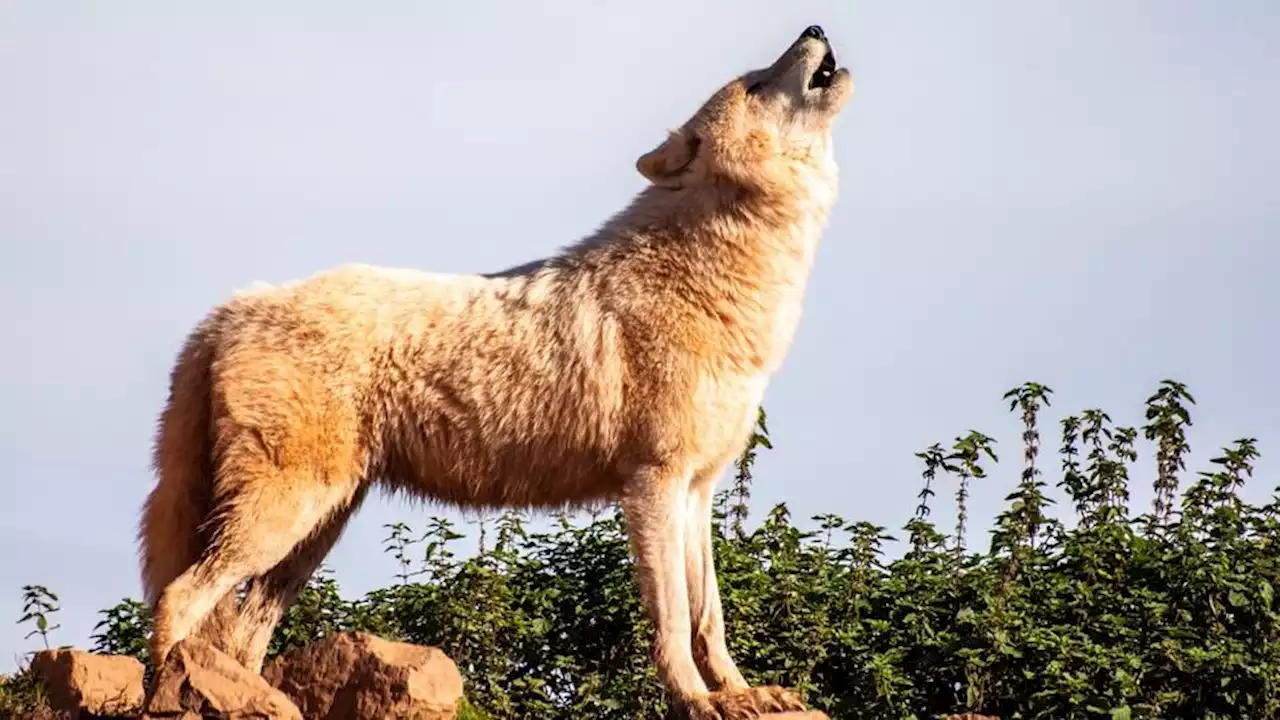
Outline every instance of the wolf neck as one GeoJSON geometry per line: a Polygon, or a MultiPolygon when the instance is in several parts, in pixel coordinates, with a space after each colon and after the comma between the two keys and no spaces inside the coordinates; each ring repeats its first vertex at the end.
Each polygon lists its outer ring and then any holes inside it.
{"type": "Polygon", "coordinates": [[[568,250],[596,276],[596,288],[635,308],[665,315],[684,312],[721,338],[733,364],[749,372],[776,371],[798,325],[805,288],[836,191],[835,169],[804,168],[769,191],[719,187],[717,192],[645,190],[595,236],[568,250]]]}
{"type": "Polygon", "coordinates": [[[669,271],[687,270],[698,286],[718,286],[721,290],[747,295],[779,289],[771,286],[784,285],[789,289],[803,290],[834,199],[836,180],[834,172],[805,167],[794,170],[795,176],[766,188],[748,188],[726,185],[704,193],[701,188],[688,191],[685,198],[657,188],[648,188],[639,195],[634,203],[602,230],[625,256],[632,244],[637,251],[662,257],[669,271]]]}

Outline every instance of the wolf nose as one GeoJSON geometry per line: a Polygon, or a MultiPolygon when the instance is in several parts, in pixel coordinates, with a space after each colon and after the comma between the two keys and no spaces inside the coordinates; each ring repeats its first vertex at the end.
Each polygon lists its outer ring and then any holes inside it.
{"type": "Polygon", "coordinates": [[[818,25],[811,25],[804,30],[801,37],[809,37],[820,40],[826,41],[826,37],[822,28],[818,25]]]}

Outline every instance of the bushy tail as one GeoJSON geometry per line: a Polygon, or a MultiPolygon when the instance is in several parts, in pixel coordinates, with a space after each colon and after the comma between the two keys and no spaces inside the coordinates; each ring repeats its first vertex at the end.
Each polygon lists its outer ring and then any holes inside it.
{"type": "Polygon", "coordinates": [[[211,509],[213,489],[213,448],[211,408],[211,373],[212,351],[207,325],[203,325],[189,336],[171,375],[168,403],[160,416],[153,456],[153,466],[158,478],[144,505],[139,530],[142,581],[146,602],[153,608],[166,587],[198,560],[206,542],[200,529],[211,509]]]}

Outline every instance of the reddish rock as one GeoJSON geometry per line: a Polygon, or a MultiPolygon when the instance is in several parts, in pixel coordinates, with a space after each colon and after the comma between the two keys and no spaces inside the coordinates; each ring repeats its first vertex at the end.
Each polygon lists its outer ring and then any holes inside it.
{"type": "Polygon", "coordinates": [[[77,717],[84,714],[103,716],[134,715],[141,709],[144,697],[143,679],[144,667],[137,659],[128,656],[98,655],[74,649],[41,650],[31,661],[31,670],[42,680],[50,708],[77,717]]]}
{"type": "Polygon", "coordinates": [[[302,714],[285,695],[271,686],[261,677],[250,672],[233,659],[211,646],[192,638],[180,643],[171,650],[153,683],[143,719],[179,718],[189,720],[216,718],[230,720],[302,720],[302,714]]]}
{"type": "Polygon", "coordinates": [[[453,720],[463,693],[463,680],[454,662],[437,648],[387,641],[366,633],[343,633],[320,640],[276,658],[263,672],[266,680],[289,696],[308,720],[353,720],[405,718],[420,720],[453,720]]]}

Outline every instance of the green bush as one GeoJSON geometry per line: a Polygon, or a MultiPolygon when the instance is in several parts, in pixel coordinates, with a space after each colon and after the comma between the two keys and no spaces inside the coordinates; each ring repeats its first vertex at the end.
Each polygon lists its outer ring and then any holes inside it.
{"type": "Polygon", "coordinates": [[[57,717],[49,706],[38,678],[27,667],[12,675],[0,677],[0,718],[42,719],[57,717]]]}
{"type": "MultiPolygon", "coordinates": [[[[997,461],[994,439],[974,431],[920,452],[924,485],[899,558],[889,560],[885,527],[823,514],[808,531],[794,525],[784,504],[772,508],[754,530],[745,528],[752,459],[769,440],[764,416],[730,486],[718,496],[715,550],[731,648],[749,681],[792,686],[834,717],[932,718],[965,709],[1008,718],[1268,718],[1280,716],[1280,619],[1273,601],[1280,561],[1280,499],[1257,507],[1238,496],[1258,454],[1253,439],[1237,440],[1181,491],[1192,398],[1182,385],[1166,380],[1148,400],[1142,427],[1119,427],[1102,410],[1087,410],[1060,420],[1057,483],[1070,505],[1070,521],[1050,516],[1041,446],[1041,417],[1052,391],[1032,382],[1004,396],[1022,421],[1021,474],[981,553],[964,547],[969,486],[997,461]],[[1155,452],[1154,503],[1149,512],[1135,513],[1127,495],[1140,440],[1150,442],[1155,452]],[[956,530],[944,533],[929,518],[935,494],[944,489],[956,497],[956,530]]],[[[391,525],[386,547],[401,564],[394,583],[357,599],[345,600],[331,574],[319,572],[276,631],[271,652],[279,652],[330,633],[353,629],[445,648],[467,678],[469,699],[493,718],[660,718],[666,703],[649,658],[650,633],[631,574],[623,518],[607,511],[576,523],[564,517],[549,533],[528,532],[515,512],[482,523],[480,552],[463,560],[453,554],[461,533],[439,518],[418,537],[404,524],[391,525]]],[[[138,655],[145,650],[146,609],[127,600],[106,613],[99,648],[138,655]]]]}

